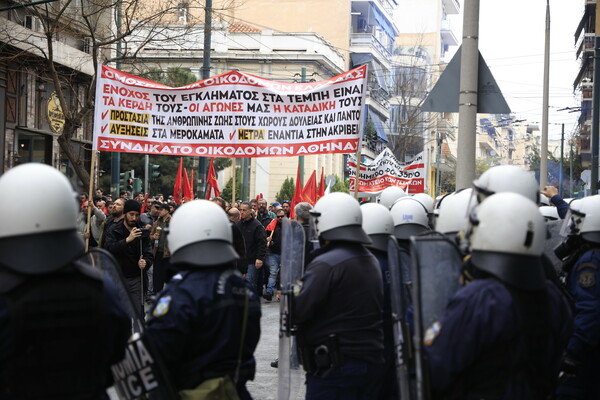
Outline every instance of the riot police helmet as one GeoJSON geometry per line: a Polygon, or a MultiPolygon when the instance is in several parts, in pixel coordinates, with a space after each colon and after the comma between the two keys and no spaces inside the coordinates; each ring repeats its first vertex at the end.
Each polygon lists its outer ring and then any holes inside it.
{"type": "Polygon", "coordinates": [[[397,239],[406,240],[413,236],[429,231],[429,222],[427,210],[423,204],[412,197],[404,197],[396,201],[390,211],[394,224],[394,235],[397,239]]]}
{"type": "Polygon", "coordinates": [[[15,211],[6,213],[0,225],[0,265],[15,272],[31,275],[48,273],[62,268],[84,253],[85,247],[82,237],[78,232],[79,195],[74,190],[69,180],[59,171],[45,164],[27,163],[10,169],[0,177],[0,208],[15,211]],[[39,196],[31,194],[32,190],[43,195],[45,200],[41,202],[39,196]]]}
{"type": "Polygon", "coordinates": [[[538,203],[539,195],[538,184],[532,172],[529,172],[512,165],[501,165],[490,168],[486,171],[477,179],[472,183],[480,203],[487,197],[493,194],[503,192],[512,192],[521,194],[536,204],[538,203]]]}
{"type": "Polygon", "coordinates": [[[469,218],[469,204],[472,194],[472,189],[468,188],[456,192],[446,197],[440,205],[435,227],[436,231],[447,235],[456,234],[467,230],[469,218]]]}
{"type": "Polygon", "coordinates": [[[545,205],[547,206],[541,206],[538,208],[540,212],[545,219],[546,221],[550,221],[559,220],[560,219],[557,208],[555,206],[551,206],[545,205]]]}
{"type": "Polygon", "coordinates": [[[570,217],[573,226],[572,233],[581,236],[581,238],[589,242],[596,243],[600,243],[600,195],[594,195],[575,201],[573,201],[570,206],[569,219],[570,217]]]}
{"type": "Polygon", "coordinates": [[[416,193],[411,197],[422,203],[423,205],[426,209],[428,213],[432,213],[434,209],[434,201],[432,197],[425,193],[416,193]]]}
{"type": "Polygon", "coordinates": [[[238,255],[233,246],[233,239],[232,228],[227,216],[223,209],[213,202],[206,200],[196,200],[185,203],[176,210],[171,219],[167,236],[169,250],[171,254],[171,264],[184,264],[196,267],[210,267],[229,264],[238,259],[238,255]]]}
{"type": "Polygon", "coordinates": [[[309,212],[312,218],[310,222],[314,223],[315,229],[319,239],[329,241],[342,241],[366,244],[370,244],[371,240],[364,231],[362,227],[362,215],[359,204],[353,197],[348,194],[340,192],[334,192],[321,197],[309,212]]]}
{"type": "Polygon", "coordinates": [[[379,203],[386,207],[390,209],[397,200],[408,195],[403,189],[397,186],[391,186],[384,189],[381,193],[379,199],[379,203]]]}
{"type": "Polygon", "coordinates": [[[394,226],[393,219],[389,210],[383,205],[375,203],[367,203],[360,206],[360,208],[362,215],[362,228],[372,241],[372,244],[366,246],[380,251],[387,252],[388,239],[394,234],[394,226]]]}
{"type": "Polygon", "coordinates": [[[547,233],[544,218],[537,209],[537,204],[517,193],[505,192],[492,195],[487,198],[471,212],[469,219],[470,226],[467,236],[471,253],[471,262],[475,267],[492,275],[504,282],[515,287],[526,290],[538,290],[545,287],[545,275],[543,270],[541,256],[544,250],[547,233]]]}

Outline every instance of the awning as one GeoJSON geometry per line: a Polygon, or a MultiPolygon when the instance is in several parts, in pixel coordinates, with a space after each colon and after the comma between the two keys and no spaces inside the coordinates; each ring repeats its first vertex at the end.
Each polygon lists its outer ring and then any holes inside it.
{"type": "Polygon", "coordinates": [[[388,143],[388,141],[387,136],[385,132],[386,128],[384,123],[383,122],[377,114],[373,112],[369,112],[369,116],[374,125],[377,132],[378,136],[383,142],[388,143]]]}
{"type": "Polygon", "coordinates": [[[390,22],[373,3],[370,3],[371,9],[375,18],[375,19],[384,31],[390,38],[393,42],[395,38],[395,34],[393,26],[390,22]]]}

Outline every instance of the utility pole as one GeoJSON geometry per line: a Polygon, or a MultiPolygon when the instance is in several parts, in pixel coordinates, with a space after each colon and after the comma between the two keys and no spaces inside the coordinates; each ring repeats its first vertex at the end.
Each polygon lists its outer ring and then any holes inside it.
{"type": "Polygon", "coordinates": [[[563,122],[562,126],[561,135],[560,161],[559,182],[559,194],[562,199],[563,196],[563,180],[564,150],[564,130],[565,126],[563,122]]]}
{"type": "Polygon", "coordinates": [[[463,38],[461,54],[459,101],[459,123],[456,180],[456,189],[470,187],[475,177],[476,128],[478,85],[478,58],[479,10],[480,0],[465,0],[463,27],[463,38]]]}
{"type": "Polygon", "coordinates": [[[572,138],[569,142],[570,148],[570,169],[569,173],[570,177],[569,190],[570,190],[569,197],[573,198],[573,189],[574,191],[573,184],[573,142],[572,138]]]}
{"type": "Polygon", "coordinates": [[[543,83],[542,129],[540,159],[540,189],[543,189],[547,185],[548,169],[548,117],[549,85],[550,41],[550,13],[549,0],[547,0],[546,13],[545,38],[544,66],[543,83]]]}
{"type": "MultiPolygon", "coordinates": [[[[115,199],[119,198],[120,190],[119,186],[120,184],[120,152],[111,152],[111,177],[110,192],[114,200],[115,199]]],[[[121,5],[122,7],[121,1],[117,1],[116,6],[117,7],[116,14],[116,21],[117,35],[120,35],[121,31],[122,16],[121,5]]],[[[119,70],[121,69],[121,63],[120,58],[122,55],[122,47],[121,40],[117,40],[116,47],[116,57],[117,55],[116,69],[119,70]]]]}
{"type": "Polygon", "coordinates": [[[600,19],[600,7],[596,6],[596,12],[595,41],[594,50],[593,95],[592,131],[591,134],[591,181],[590,183],[591,195],[596,195],[598,191],[599,146],[600,110],[600,19]]]}
{"type": "MultiPolygon", "coordinates": [[[[211,54],[212,16],[212,0],[205,0],[204,40],[203,56],[202,75],[202,80],[210,78],[211,54]]],[[[207,157],[198,157],[199,161],[198,170],[198,177],[200,181],[200,186],[198,191],[198,198],[205,198],[207,167],[207,157]]]]}

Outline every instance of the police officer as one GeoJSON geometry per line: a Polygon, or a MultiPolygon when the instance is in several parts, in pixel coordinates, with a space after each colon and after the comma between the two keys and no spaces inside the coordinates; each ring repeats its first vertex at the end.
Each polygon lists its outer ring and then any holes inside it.
{"type": "Polygon", "coordinates": [[[427,330],[424,341],[434,399],[545,399],[552,395],[556,384],[563,351],[571,331],[571,316],[568,303],[555,286],[546,279],[540,262],[546,236],[544,221],[534,202],[516,193],[498,193],[488,197],[471,213],[468,237],[471,252],[470,267],[473,281],[454,295],[440,319],[427,330]]]}
{"type": "Polygon", "coordinates": [[[114,283],[91,267],[76,259],[84,253],[84,244],[77,232],[77,196],[67,178],[58,171],[46,165],[29,163],[13,168],[0,177],[0,206],[6,209],[14,209],[16,203],[22,211],[5,214],[0,229],[0,399],[104,399],[106,387],[110,385],[110,365],[122,360],[130,329],[129,320],[121,307],[116,303],[117,293],[114,283]],[[45,205],[40,207],[37,197],[24,195],[33,188],[45,195],[45,205]]]}
{"type": "Polygon", "coordinates": [[[574,332],[569,341],[562,370],[567,376],[558,390],[557,399],[600,399],[600,235],[600,195],[595,195],[571,203],[570,210],[567,214],[568,221],[571,223],[569,236],[556,251],[564,260],[563,268],[567,275],[567,289],[571,295],[575,305],[574,332]]]}
{"type": "Polygon", "coordinates": [[[348,194],[336,192],[322,197],[310,212],[313,217],[321,247],[306,268],[306,272],[295,290],[293,302],[293,322],[298,325],[298,344],[301,351],[302,364],[307,372],[306,389],[306,399],[372,399],[378,397],[384,367],[382,318],[383,290],[381,271],[375,258],[363,245],[371,242],[361,227],[362,217],[358,202],[348,194]]]}
{"type": "Polygon", "coordinates": [[[148,336],[156,345],[171,375],[173,384],[178,391],[194,389],[204,381],[225,376],[235,382],[239,399],[251,399],[245,387],[246,382],[254,378],[255,368],[254,352],[260,336],[260,303],[256,294],[244,280],[236,267],[237,254],[232,245],[232,229],[226,214],[218,205],[206,200],[196,200],[183,204],[173,215],[167,236],[171,262],[178,272],[164,289],[151,312],[147,330],[148,336]]]}
{"type": "Polygon", "coordinates": [[[367,203],[360,206],[362,217],[362,225],[363,229],[373,243],[365,245],[376,258],[381,270],[384,292],[383,315],[384,348],[385,366],[385,374],[379,398],[384,399],[394,398],[397,394],[397,386],[395,365],[393,327],[390,294],[390,287],[391,283],[390,270],[388,263],[388,240],[393,237],[394,227],[393,220],[389,210],[381,204],[375,203],[367,203]]]}

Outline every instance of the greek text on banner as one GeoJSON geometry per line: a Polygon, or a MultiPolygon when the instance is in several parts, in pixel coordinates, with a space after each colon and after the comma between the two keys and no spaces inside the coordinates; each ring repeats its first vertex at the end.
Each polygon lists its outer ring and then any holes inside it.
{"type": "Polygon", "coordinates": [[[178,88],[173,88],[105,66],[100,66],[97,81],[93,149],[103,151],[218,157],[264,157],[356,152],[363,126],[363,111],[365,102],[366,65],[321,82],[299,83],[278,82],[239,72],[233,71],[178,88]]]}
{"type": "MultiPolygon", "coordinates": [[[[359,177],[359,192],[372,194],[379,193],[389,186],[397,186],[409,193],[422,193],[424,189],[425,166],[423,160],[423,152],[416,155],[410,163],[402,163],[396,159],[391,150],[385,148],[371,163],[367,164],[361,163],[359,177]]],[[[351,155],[348,159],[348,166],[350,178],[350,191],[354,190],[356,179],[356,157],[351,155]]]]}

